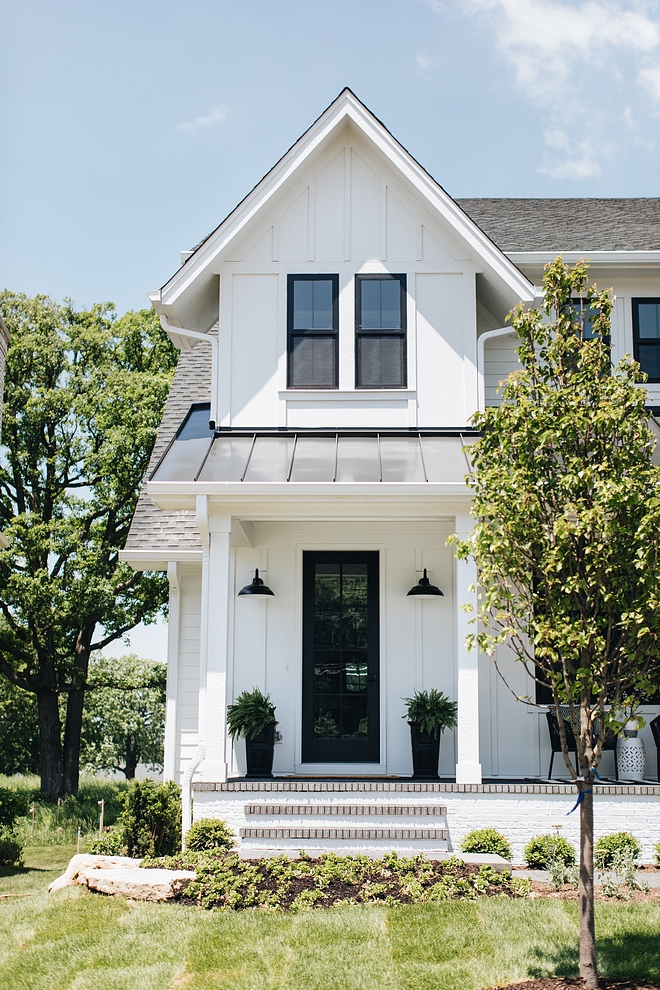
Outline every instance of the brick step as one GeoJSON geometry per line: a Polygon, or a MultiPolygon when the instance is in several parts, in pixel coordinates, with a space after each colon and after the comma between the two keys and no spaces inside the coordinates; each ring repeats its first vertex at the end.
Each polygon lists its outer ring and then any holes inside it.
{"type": "Polygon", "coordinates": [[[371,841],[376,840],[415,841],[426,840],[435,840],[448,841],[449,831],[443,828],[414,829],[400,828],[308,828],[301,827],[291,828],[257,828],[249,827],[239,829],[240,839],[305,839],[310,840],[329,839],[371,841]]]}
{"type": "Polygon", "coordinates": [[[245,815],[266,815],[270,816],[287,815],[293,815],[301,817],[314,816],[384,816],[399,817],[404,816],[441,818],[446,816],[447,810],[444,805],[360,804],[300,804],[286,803],[278,804],[257,803],[245,805],[244,809],[245,815]]]}

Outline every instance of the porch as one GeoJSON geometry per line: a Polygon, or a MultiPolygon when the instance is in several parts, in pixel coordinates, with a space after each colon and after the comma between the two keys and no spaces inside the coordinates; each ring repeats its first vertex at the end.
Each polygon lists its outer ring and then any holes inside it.
{"type": "MultiPolygon", "coordinates": [[[[575,787],[564,783],[514,782],[488,782],[480,784],[417,781],[398,779],[295,779],[282,777],[266,781],[235,779],[220,783],[193,782],[194,818],[217,817],[226,820],[239,837],[239,854],[246,859],[280,854],[296,856],[302,848],[311,857],[330,851],[340,854],[365,854],[376,858],[393,849],[406,856],[422,853],[429,858],[442,858],[458,852],[464,835],[475,828],[494,827],[512,841],[515,863],[522,863],[524,847],[531,837],[561,826],[561,834],[577,847],[579,840],[579,814],[568,814],[575,803],[575,787]]],[[[660,833],[658,818],[660,785],[599,783],[595,787],[595,837],[618,831],[632,831],[642,844],[642,862],[652,862],[660,833]]]]}

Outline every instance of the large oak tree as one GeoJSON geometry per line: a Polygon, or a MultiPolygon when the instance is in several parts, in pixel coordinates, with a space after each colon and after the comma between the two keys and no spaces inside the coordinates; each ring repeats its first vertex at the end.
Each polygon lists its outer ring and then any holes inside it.
{"type": "Polygon", "coordinates": [[[504,381],[501,404],[475,416],[474,423],[484,434],[472,448],[473,514],[477,523],[470,538],[456,545],[460,557],[474,556],[478,565],[478,628],[472,643],[494,656],[498,644],[506,643],[531,676],[551,689],[561,732],[564,759],[580,803],[580,973],[589,988],[597,987],[594,922],[593,791],[606,728],[620,731],[628,712],[652,692],[660,639],[660,469],[651,463],[655,442],[645,407],[644,374],[628,356],[612,369],[610,351],[611,294],[587,287],[587,269],[583,262],[570,269],[559,259],[545,269],[543,306],[537,310],[515,309],[512,321],[520,342],[518,352],[522,368],[504,381]],[[564,715],[575,727],[579,773],[574,770],[568,752],[564,715]]]}
{"type": "Polygon", "coordinates": [[[137,573],[118,559],[125,542],[176,361],[176,354],[151,311],[131,312],[118,320],[110,303],[82,311],[42,296],[32,298],[4,291],[0,296],[0,309],[12,334],[7,360],[0,468],[0,518],[10,546],[0,553],[0,673],[18,687],[36,695],[39,724],[42,792],[50,799],[77,791],[81,727],[90,654],[125,635],[136,623],[153,621],[164,607],[167,595],[165,580],[159,573],[137,573]]]}

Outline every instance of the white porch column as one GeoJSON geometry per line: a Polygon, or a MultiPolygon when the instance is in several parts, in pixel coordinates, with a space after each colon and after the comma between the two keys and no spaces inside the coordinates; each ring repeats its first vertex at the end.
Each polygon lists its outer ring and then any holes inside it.
{"type": "Polygon", "coordinates": [[[177,731],[178,664],[179,660],[180,610],[180,592],[177,562],[168,562],[167,570],[169,586],[168,636],[167,659],[166,713],[164,744],[164,770],[163,775],[165,781],[176,779],[177,731]]]}
{"type": "MultiPolygon", "coordinates": [[[[467,784],[480,784],[482,780],[479,746],[479,695],[478,672],[478,650],[468,651],[466,644],[466,636],[475,630],[474,624],[470,625],[470,620],[476,614],[477,598],[476,590],[469,591],[470,586],[476,586],[477,570],[474,560],[463,561],[455,558],[455,592],[457,651],[457,689],[458,711],[457,741],[458,757],[456,768],[456,782],[467,784]],[[471,614],[462,611],[461,606],[468,603],[472,604],[474,610],[471,614]]],[[[462,539],[466,539],[473,526],[473,518],[467,514],[456,517],[456,533],[462,539]]]]}
{"type": "Polygon", "coordinates": [[[231,517],[214,517],[210,520],[208,539],[209,543],[206,597],[206,676],[203,702],[204,710],[204,738],[205,756],[202,768],[202,777],[205,781],[222,782],[227,780],[228,771],[227,748],[227,677],[230,643],[230,620],[233,610],[233,583],[231,571],[231,517]]]}

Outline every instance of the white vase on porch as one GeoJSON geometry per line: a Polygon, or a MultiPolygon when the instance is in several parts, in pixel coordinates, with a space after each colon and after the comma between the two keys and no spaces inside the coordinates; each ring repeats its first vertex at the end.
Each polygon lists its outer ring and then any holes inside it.
{"type": "Polygon", "coordinates": [[[645,751],[643,741],[637,736],[638,724],[633,720],[627,723],[624,729],[624,733],[620,736],[617,745],[617,754],[619,779],[640,782],[644,780],[646,768],[645,751]]]}

